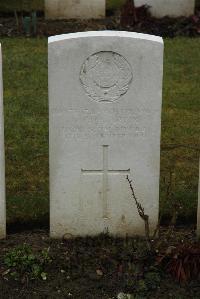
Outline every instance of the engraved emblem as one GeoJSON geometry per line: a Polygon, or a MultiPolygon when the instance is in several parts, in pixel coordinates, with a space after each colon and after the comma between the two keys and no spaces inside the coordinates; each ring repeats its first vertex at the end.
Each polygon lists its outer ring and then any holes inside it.
{"type": "Polygon", "coordinates": [[[82,66],[80,74],[80,80],[85,90],[89,97],[98,102],[113,102],[120,98],[124,94],[128,91],[131,82],[133,77],[131,67],[125,58],[119,54],[114,52],[108,51],[103,51],[94,54],[87,58],[82,66]]]}

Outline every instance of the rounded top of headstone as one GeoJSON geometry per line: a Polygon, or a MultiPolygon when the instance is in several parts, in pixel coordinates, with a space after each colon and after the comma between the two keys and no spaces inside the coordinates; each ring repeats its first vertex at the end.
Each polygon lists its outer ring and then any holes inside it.
{"type": "Polygon", "coordinates": [[[69,39],[93,37],[123,37],[136,39],[152,41],[153,42],[157,42],[163,44],[163,40],[162,37],[157,36],[153,35],[138,33],[134,32],[120,31],[116,31],[107,30],[103,31],[90,31],[73,33],[57,35],[49,37],[48,40],[49,45],[50,43],[57,42],[69,39]]]}

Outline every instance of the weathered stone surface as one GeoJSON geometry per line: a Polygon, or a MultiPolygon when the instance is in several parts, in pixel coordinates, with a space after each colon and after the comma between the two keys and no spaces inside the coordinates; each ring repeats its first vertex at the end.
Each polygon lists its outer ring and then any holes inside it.
{"type": "Polygon", "coordinates": [[[146,4],[150,6],[150,10],[153,16],[158,17],[170,16],[173,17],[186,16],[186,17],[191,15],[194,14],[195,2],[195,0],[135,0],[135,5],[138,6],[146,4]]]}
{"type": "Polygon", "coordinates": [[[96,19],[105,17],[105,0],[51,0],[45,0],[45,17],[48,19],[69,19],[73,18],[78,19],[88,19],[92,18],[96,19]]]}
{"type": "Polygon", "coordinates": [[[3,109],[3,87],[2,80],[3,82],[2,73],[2,60],[1,47],[1,43],[0,46],[0,239],[5,237],[6,233],[6,219],[5,200],[5,166],[4,147],[4,128],[3,109]]]}
{"type": "Polygon", "coordinates": [[[122,235],[144,234],[144,224],[139,216],[126,179],[127,174],[133,180],[137,197],[150,218],[150,227],[152,231],[156,227],[158,219],[159,197],[160,134],[161,120],[162,85],[163,53],[163,42],[161,38],[153,36],[127,32],[101,31],[62,35],[49,38],[49,97],[50,131],[50,228],[52,237],[93,235],[107,231],[114,235],[122,235]]]}

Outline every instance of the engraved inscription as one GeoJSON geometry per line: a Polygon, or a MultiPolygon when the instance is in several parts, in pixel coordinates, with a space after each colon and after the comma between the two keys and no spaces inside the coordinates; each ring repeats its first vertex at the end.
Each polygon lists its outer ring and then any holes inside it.
{"type": "Polygon", "coordinates": [[[128,91],[131,82],[133,77],[131,67],[125,58],[121,55],[117,53],[109,51],[103,51],[94,54],[87,58],[82,66],[80,74],[80,80],[82,85],[89,97],[98,102],[113,102],[120,98],[124,94],[128,91]]]}
{"type": "Polygon", "coordinates": [[[103,119],[101,111],[96,111],[93,109],[70,108],[61,110],[54,110],[55,116],[57,120],[56,128],[59,129],[62,135],[62,138],[66,139],[71,138],[76,139],[99,138],[102,140],[102,138],[127,138],[131,139],[140,138],[146,138],[149,131],[150,123],[148,127],[145,120],[150,115],[148,109],[144,111],[144,110],[121,108],[119,109],[115,106],[109,105],[105,113],[103,119]]]}

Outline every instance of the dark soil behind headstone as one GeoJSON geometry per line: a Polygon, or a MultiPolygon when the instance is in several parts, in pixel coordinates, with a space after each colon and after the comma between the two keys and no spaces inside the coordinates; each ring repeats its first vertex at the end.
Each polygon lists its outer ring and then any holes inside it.
{"type": "MultiPolygon", "coordinates": [[[[200,12],[197,12],[196,15],[192,16],[188,18],[183,17],[177,18],[172,18],[166,17],[161,19],[157,19],[150,16],[140,18],[132,25],[121,25],[120,18],[119,16],[115,16],[106,18],[101,20],[62,20],[56,21],[46,20],[40,16],[37,21],[37,36],[49,36],[75,32],[85,31],[100,30],[121,30],[137,32],[151,34],[160,36],[165,37],[171,37],[182,36],[195,37],[200,36],[200,12]]],[[[3,14],[5,15],[0,15],[0,36],[24,36],[25,34],[22,23],[22,19],[21,14],[18,15],[18,19],[19,25],[17,26],[16,18],[3,14]]]]}

